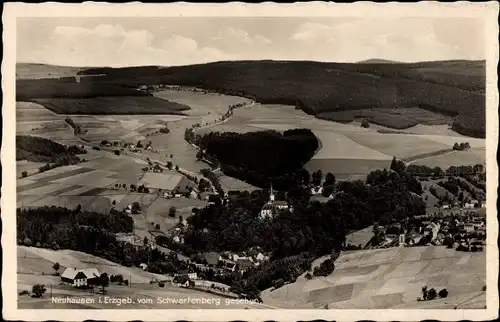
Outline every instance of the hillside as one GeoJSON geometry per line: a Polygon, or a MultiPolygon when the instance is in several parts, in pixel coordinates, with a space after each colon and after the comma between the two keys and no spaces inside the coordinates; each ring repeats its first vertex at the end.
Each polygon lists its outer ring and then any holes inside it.
{"type": "Polygon", "coordinates": [[[369,59],[357,62],[360,64],[393,64],[398,63],[400,62],[388,60],[383,59],[373,58],[374,59],[369,59]]]}
{"type": "Polygon", "coordinates": [[[16,160],[26,160],[36,162],[56,163],[58,166],[78,163],[80,161],[76,154],[83,154],[87,153],[86,150],[74,145],[72,146],[65,146],[51,140],[40,137],[17,135],[16,138],[16,160]]]}
{"type": "MultiPolygon", "coordinates": [[[[80,72],[83,75],[107,74],[97,79],[107,83],[119,82],[130,87],[146,84],[171,84],[195,86],[228,94],[250,97],[262,103],[296,105],[309,114],[328,119],[332,117],[329,113],[342,111],[348,114],[354,111],[379,108],[402,110],[409,108],[418,108],[454,118],[453,127],[459,133],[470,136],[485,137],[485,61],[448,61],[434,62],[381,64],[373,63],[326,63],[306,61],[233,61],[165,68],[150,67],[126,68],[95,68],[80,72]]],[[[409,127],[426,121],[416,117],[413,122],[408,122],[407,117],[401,116],[398,120],[398,113],[391,113],[387,111],[379,112],[396,119],[393,123],[401,122],[407,125],[398,128],[409,127]]],[[[348,121],[355,119],[356,115],[348,115],[348,121]]]]}
{"type": "Polygon", "coordinates": [[[56,78],[72,76],[76,75],[81,71],[85,68],[77,67],[73,67],[50,65],[45,64],[29,63],[16,63],[16,79],[35,79],[56,78]]]}
{"type": "Polygon", "coordinates": [[[314,277],[310,280],[305,279],[305,273],[294,283],[286,285],[276,290],[263,292],[262,297],[265,303],[278,306],[282,303],[288,302],[296,307],[311,307],[321,308],[326,306],[330,309],[376,309],[433,308],[437,309],[454,308],[483,308],[486,304],[486,296],[482,288],[486,283],[486,261],[485,252],[465,253],[439,246],[424,246],[426,247],[397,248],[343,252],[335,263],[335,271],[327,277],[314,277]],[[447,298],[428,301],[417,301],[423,286],[440,290],[445,287],[449,293],[447,298]]]}

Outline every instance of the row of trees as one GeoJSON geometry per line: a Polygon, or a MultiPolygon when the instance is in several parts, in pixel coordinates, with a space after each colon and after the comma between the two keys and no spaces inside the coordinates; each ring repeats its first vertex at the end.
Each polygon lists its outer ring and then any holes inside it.
{"type": "Polygon", "coordinates": [[[479,175],[484,173],[484,166],[481,164],[472,165],[452,166],[445,170],[441,169],[440,167],[436,167],[432,168],[428,166],[422,165],[416,165],[412,164],[407,167],[406,171],[412,175],[421,176],[428,176],[441,177],[446,175],[449,176],[464,176],[479,175]]]}
{"type": "Polygon", "coordinates": [[[65,120],[65,122],[73,128],[74,134],[76,136],[78,136],[84,133],[82,130],[81,126],[75,123],[70,117],[66,117],[65,120]]]}
{"type": "Polygon", "coordinates": [[[471,147],[469,143],[470,142],[463,142],[461,143],[455,142],[453,146],[453,150],[465,151],[470,149],[471,147]]]}

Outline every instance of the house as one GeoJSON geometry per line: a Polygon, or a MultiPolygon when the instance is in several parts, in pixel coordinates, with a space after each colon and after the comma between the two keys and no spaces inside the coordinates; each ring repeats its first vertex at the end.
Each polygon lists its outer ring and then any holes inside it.
{"type": "Polygon", "coordinates": [[[162,173],[163,171],[163,169],[157,164],[155,164],[154,167],[150,168],[152,169],[152,172],[158,173],[162,173]]]}
{"type": "Polygon", "coordinates": [[[74,287],[85,287],[93,285],[99,285],[99,280],[100,274],[98,270],[94,268],[80,269],[72,268],[68,267],[63,273],[61,277],[62,282],[72,285],[74,287]]]}
{"type": "Polygon", "coordinates": [[[256,259],[261,262],[266,261],[270,258],[269,257],[259,252],[256,256],[256,259]]]}
{"type": "Polygon", "coordinates": [[[276,201],[275,198],[272,186],[271,184],[270,194],[270,198],[268,202],[263,206],[260,213],[260,217],[263,218],[269,217],[273,217],[279,213],[279,212],[284,211],[289,209],[288,203],[285,201],[276,201]]]}
{"type": "Polygon", "coordinates": [[[173,280],[173,283],[179,285],[177,286],[186,287],[190,287],[195,286],[195,283],[187,276],[189,275],[177,275],[179,276],[175,276],[173,280]]]}
{"type": "Polygon", "coordinates": [[[208,265],[212,266],[216,266],[218,263],[222,258],[219,253],[215,252],[208,252],[203,255],[208,265]]]}
{"type": "Polygon", "coordinates": [[[198,193],[196,189],[193,189],[190,193],[190,198],[198,198],[198,193]]]}
{"type": "Polygon", "coordinates": [[[224,260],[224,268],[233,272],[234,271],[236,267],[236,263],[235,263],[231,261],[226,260],[225,262],[224,260]]]}
{"type": "Polygon", "coordinates": [[[440,224],[438,223],[431,222],[425,229],[425,233],[428,234],[430,234],[432,237],[431,241],[435,240],[440,229],[440,224]]]}
{"type": "Polygon", "coordinates": [[[442,209],[450,209],[450,205],[446,203],[445,202],[442,206],[442,209]]]}
{"type": "Polygon", "coordinates": [[[467,233],[471,233],[475,231],[475,228],[474,224],[470,223],[466,223],[465,225],[464,223],[464,229],[467,233]]]}
{"type": "Polygon", "coordinates": [[[147,151],[151,151],[152,149],[151,145],[148,145],[146,148],[147,151]]]}
{"type": "Polygon", "coordinates": [[[143,263],[142,262],[139,266],[145,271],[147,270],[148,266],[147,264],[143,263]]]}
{"type": "Polygon", "coordinates": [[[189,269],[182,269],[184,270],[179,270],[175,275],[174,273],[174,277],[179,276],[186,276],[190,279],[193,280],[198,279],[197,273],[195,272],[190,272],[189,269]]]}
{"type": "Polygon", "coordinates": [[[246,258],[240,258],[236,261],[236,265],[238,266],[239,271],[244,272],[251,268],[252,268],[255,266],[253,262],[250,259],[246,258]]]}
{"type": "Polygon", "coordinates": [[[464,208],[474,208],[474,203],[468,202],[467,201],[464,205],[464,208]]]}

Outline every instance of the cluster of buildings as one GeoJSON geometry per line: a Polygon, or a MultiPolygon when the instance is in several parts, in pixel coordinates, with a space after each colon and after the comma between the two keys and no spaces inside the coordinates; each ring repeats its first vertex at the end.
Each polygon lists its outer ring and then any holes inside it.
{"type": "Polygon", "coordinates": [[[472,200],[468,200],[461,204],[457,201],[453,203],[444,202],[441,206],[442,209],[463,208],[467,209],[480,208],[485,208],[486,206],[486,200],[478,201],[480,200],[474,199],[472,200]]]}

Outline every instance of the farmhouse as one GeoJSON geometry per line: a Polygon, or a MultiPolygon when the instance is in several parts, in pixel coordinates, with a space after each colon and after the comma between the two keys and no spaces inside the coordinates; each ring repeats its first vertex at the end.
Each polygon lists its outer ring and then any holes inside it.
{"type": "Polygon", "coordinates": [[[260,214],[261,218],[272,217],[278,214],[279,212],[284,211],[289,209],[288,203],[285,201],[276,201],[275,198],[273,190],[271,185],[270,193],[270,197],[269,201],[265,204],[261,210],[260,214]]]}
{"type": "Polygon", "coordinates": [[[62,282],[72,285],[74,287],[84,287],[92,285],[98,285],[100,275],[98,270],[94,268],[82,269],[68,268],[62,273],[61,278],[62,282]]]}

